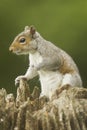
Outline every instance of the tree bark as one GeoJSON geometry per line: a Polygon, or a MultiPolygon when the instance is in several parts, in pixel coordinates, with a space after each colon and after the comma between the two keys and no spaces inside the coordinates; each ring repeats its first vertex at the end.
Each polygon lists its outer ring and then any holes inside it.
{"type": "Polygon", "coordinates": [[[74,87],[68,86],[61,87],[56,90],[52,97],[52,100],[49,101],[45,96],[39,99],[40,91],[38,87],[35,87],[32,93],[30,93],[30,89],[28,84],[25,80],[21,80],[18,88],[17,89],[17,97],[15,98],[13,94],[7,94],[6,90],[5,89],[1,89],[0,92],[0,130],[87,130],[87,89],[83,88],[74,87]]]}

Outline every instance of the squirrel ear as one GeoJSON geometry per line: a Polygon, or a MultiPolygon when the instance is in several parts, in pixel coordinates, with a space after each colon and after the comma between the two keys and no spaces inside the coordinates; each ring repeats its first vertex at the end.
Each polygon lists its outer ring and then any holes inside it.
{"type": "Polygon", "coordinates": [[[25,26],[25,30],[24,28],[25,31],[30,30],[30,27],[29,26],[25,26]]]}
{"type": "Polygon", "coordinates": [[[34,26],[32,26],[34,25],[30,26],[30,33],[32,36],[33,38],[34,33],[35,35],[36,30],[34,26]]]}

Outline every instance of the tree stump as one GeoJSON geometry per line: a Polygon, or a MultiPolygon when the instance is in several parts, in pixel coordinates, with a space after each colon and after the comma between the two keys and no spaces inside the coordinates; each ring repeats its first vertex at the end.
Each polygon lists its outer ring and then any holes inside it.
{"type": "Polygon", "coordinates": [[[52,97],[52,100],[49,101],[45,96],[39,99],[40,91],[38,87],[35,87],[32,93],[30,93],[30,89],[28,84],[25,80],[21,80],[18,88],[17,89],[17,97],[15,98],[13,94],[7,94],[6,90],[2,88],[0,91],[0,130],[87,130],[87,89],[83,88],[73,87],[69,86],[65,86],[56,90],[52,97]]]}

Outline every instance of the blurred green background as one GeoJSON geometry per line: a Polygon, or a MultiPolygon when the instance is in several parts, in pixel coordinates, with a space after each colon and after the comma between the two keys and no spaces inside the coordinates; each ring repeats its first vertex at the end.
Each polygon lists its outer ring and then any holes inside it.
{"type": "MultiPolygon", "coordinates": [[[[17,56],[11,53],[10,53],[8,49],[15,36],[22,31],[26,25],[34,25],[44,38],[55,43],[55,44],[63,49],[71,55],[75,61],[78,66],[84,85],[85,88],[87,84],[86,78],[87,76],[86,66],[87,68],[87,57],[86,59],[87,53],[87,4],[87,0],[58,0],[1,0],[0,3],[0,55],[0,88],[6,88],[8,92],[15,92],[16,88],[14,84],[14,80],[18,75],[23,74],[26,72],[28,65],[28,56],[17,56]]],[[[38,84],[39,80],[34,81],[34,85],[38,84]]],[[[33,82],[32,80],[31,85],[33,82]]]]}

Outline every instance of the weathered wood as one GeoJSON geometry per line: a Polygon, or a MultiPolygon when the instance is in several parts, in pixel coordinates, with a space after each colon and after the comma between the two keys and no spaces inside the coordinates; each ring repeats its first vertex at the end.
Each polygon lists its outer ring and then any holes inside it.
{"type": "Polygon", "coordinates": [[[73,88],[70,86],[65,86],[61,88],[60,88],[54,93],[51,101],[48,100],[45,96],[39,99],[40,91],[38,87],[35,87],[32,93],[30,93],[30,89],[29,86],[25,80],[21,80],[18,88],[17,89],[17,96],[15,99],[13,94],[7,94],[6,90],[5,89],[1,89],[0,92],[0,130],[87,130],[87,89],[83,88],[73,87],[73,88]]]}

